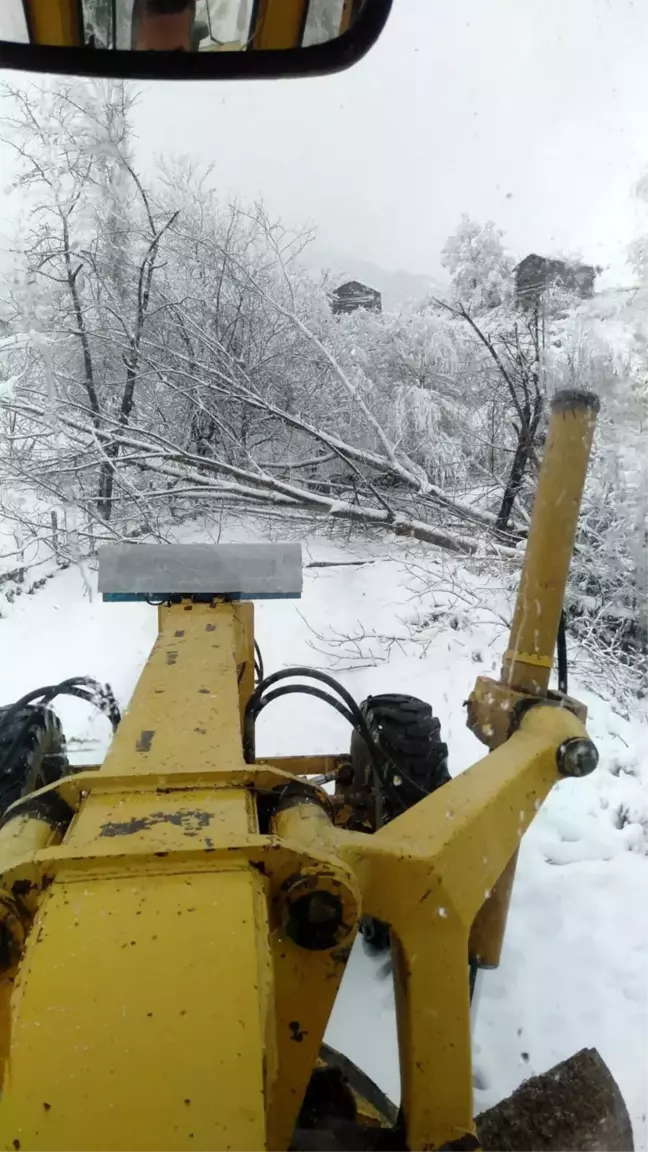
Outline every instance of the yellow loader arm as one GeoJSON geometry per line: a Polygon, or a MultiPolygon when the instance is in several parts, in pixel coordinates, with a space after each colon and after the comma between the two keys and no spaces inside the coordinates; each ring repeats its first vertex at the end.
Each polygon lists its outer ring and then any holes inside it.
{"type": "MultiPolygon", "coordinates": [[[[253,606],[226,596],[227,576],[210,596],[186,583],[172,596],[158,565],[159,635],[102,766],[66,777],[19,800],[6,814],[0,830],[0,1145],[10,1149],[276,1149],[341,1146],[295,1132],[361,913],[383,919],[392,929],[402,1094],[401,1112],[387,1115],[355,1084],[360,1106],[356,1147],[477,1148],[472,1101],[468,963],[493,965],[499,956],[515,855],[522,836],[556,780],[591,772],[597,760],[580,705],[548,689],[549,673],[595,418],[594,399],[570,393],[554,405],[510,643],[499,682],[479,681],[470,703],[470,726],[493,749],[480,762],[370,836],[336,826],[328,793],[304,778],[334,768],[334,758],[251,759],[245,725],[254,688],[253,606]]],[[[280,571],[269,593],[262,590],[251,545],[245,589],[250,596],[286,591],[280,571]]]]}

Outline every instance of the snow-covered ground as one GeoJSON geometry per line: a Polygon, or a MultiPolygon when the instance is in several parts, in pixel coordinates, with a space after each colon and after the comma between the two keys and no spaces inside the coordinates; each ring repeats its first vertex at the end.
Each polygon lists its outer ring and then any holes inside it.
{"type": "MultiPolygon", "coordinates": [[[[540,1072],[584,1046],[597,1047],[617,1079],[631,1112],[637,1149],[647,1149],[646,1123],[648,1008],[648,796],[648,725],[637,704],[634,715],[603,700],[572,678],[569,689],[590,708],[589,727],[601,754],[600,767],[591,778],[559,783],[523,841],[501,967],[483,979],[474,1039],[475,1111],[493,1105],[529,1075],[540,1072]]],[[[505,643],[506,598],[500,589],[484,595],[485,577],[466,572],[428,549],[412,557],[401,544],[359,545],[312,538],[304,546],[305,584],[302,602],[272,602],[256,605],[257,631],[267,671],[298,662],[332,669],[358,699],[380,691],[405,691],[429,700],[441,719],[455,774],[484,754],[465,726],[464,702],[477,674],[496,672],[505,643]]],[[[0,621],[0,701],[9,703],[31,688],[85,673],[111,683],[121,704],[126,705],[156,633],[156,612],[146,605],[106,605],[89,592],[80,571],[72,567],[49,580],[41,590],[3,605],[0,621]]],[[[326,1038],[360,1064],[394,1100],[400,1095],[392,987],[388,963],[368,957],[359,942],[354,949],[326,1038]]],[[[258,726],[258,754],[334,751],[347,748],[349,736],[342,718],[310,697],[291,698],[265,710],[258,726]]],[[[97,764],[108,740],[108,723],[71,699],[58,704],[75,761],[97,764]]],[[[183,538],[206,539],[202,529],[183,538]]]]}

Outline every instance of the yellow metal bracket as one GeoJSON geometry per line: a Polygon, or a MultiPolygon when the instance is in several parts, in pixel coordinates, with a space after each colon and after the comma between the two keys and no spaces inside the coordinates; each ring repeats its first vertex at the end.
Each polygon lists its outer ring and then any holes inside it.
{"type": "Polygon", "coordinates": [[[469,704],[469,724],[492,753],[372,835],[335,828],[326,795],[296,777],[339,770],[343,758],[280,758],[249,765],[243,757],[243,717],[253,684],[253,613],[251,605],[185,602],[160,609],[158,638],[102,767],[59,782],[12,806],[0,828],[0,1146],[19,1149],[282,1149],[288,1146],[362,912],[392,926],[403,1115],[409,1149],[438,1149],[473,1132],[467,961],[497,963],[520,839],[559,775],[590,772],[597,758],[583,726],[584,707],[548,690],[549,670],[593,426],[593,401],[569,395],[555,404],[509,647],[500,682],[479,678],[469,704]],[[551,517],[563,535],[552,546],[551,517]]]}
{"type": "Polygon", "coordinates": [[[0,1021],[5,1019],[0,1140],[12,1131],[26,1148],[163,1148],[175,1131],[173,1147],[286,1147],[318,1051],[360,916],[360,893],[352,873],[322,829],[305,839],[290,807],[275,830],[259,831],[260,796],[279,801],[305,764],[293,762],[291,770],[245,763],[241,751],[242,682],[253,665],[252,605],[184,603],[160,609],[160,634],[101,770],[72,776],[34,795],[41,814],[58,800],[72,816],[63,840],[36,811],[17,804],[0,830],[1,919],[6,941],[5,978],[0,987],[0,1021]],[[310,949],[297,945],[288,932],[303,897],[334,898],[342,912],[329,948],[310,949]],[[226,1102],[214,1114],[211,1083],[217,1068],[226,1102]],[[104,993],[107,986],[121,988],[125,1016],[104,993]],[[94,1100],[92,1111],[77,1107],[79,1090],[94,1100]],[[190,1018],[185,1026],[176,1022],[173,1013],[190,1018]],[[65,1029],[59,1030],[59,1012],[65,1012],[65,1029]]]}
{"type": "Polygon", "coordinates": [[[403,1107],[406,1116],[409,1148],[436,1148],[473,1130],[471,1064],[467,967],[471,925],[553,784],[559,779],[556,750],[565,740],[586,736],[582,723],[570,711],[539,705],[524,716],[519,729],[507,743],[372,836],[344,833],[340,850],[360,880],[364,911],[390,923],[398,940],[395,971],[403,1107]]]}

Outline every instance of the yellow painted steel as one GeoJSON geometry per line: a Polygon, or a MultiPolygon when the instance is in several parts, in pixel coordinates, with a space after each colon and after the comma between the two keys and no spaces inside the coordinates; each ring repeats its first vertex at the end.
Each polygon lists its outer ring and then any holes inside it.
{"type": "Polygon", "coordinates": [[[94,1149],[263,1148],[265,1140],[264,1099],[265,1014],[270,1010],[270,971],[258,969],[257,934],[266,933],[264,888],[259,873],[234,870],[211,875],[123,875],[98,879],[81,876],[56,881],[38,914],[18,983],[12,1020],[11,1061],[0,1112],[4,1146],[46,1149],[94,1149]]]}
{"type": "MultiPolygon", "coordinates": [[[[332,826],[324,799],[294,777],[340,768],[343,757],[293,757],[246,765],[242,749],[242,715],[253,684],[253,619],[249,605],[177,603],[159,610],[159,636],[100,771],[86,771],[40,790],[41,805],[52,792],[74,812],[63,841],[17,802],[0,829],[0,915],[13,943],[0,957],[0,1147],[46,1149],[287,1148],[362,912],[392,925],[403,1112],[408,1148],[433,1149],[473,1131],[467,962],[470,946],[483,963],[497,962],[520,839],[558,775],[557,750],[566,739],[585,736],[581,710],[573,701],[543,701],[527,687],[479,680],[471,702],[471,727],[496,750],[372,836],[332,826]],[[303,897],[322,892],[338,901],[342,916],[331,944],[319,949],[300,944],[294,921],[303,897]],[[511,735],[514,710],[531,699],[535,706],[518,716],[511,735]]],[[[518,650],[541,658],[527,665],[536,677],[548,653],[549,628],[533,650],[517,612],[518,650]]],[[[543,538],[550,509],[546,480],[540,513],[534,513],[533,550],[543,538]]],[[[536,590],[555,606],[556,566],[536,590]]],[[[573,528],[573,510],[553,518],[560,532],[573,528]]],[[[560,418],[580,424],[591,438],[589,420],[568,410],[560,418]]],[[[565,443],[565,429],[554,430],[554,443],[565,443]]]]}
{"type": "Polygon", "coordinates": [[[325,951],[310,951],[300,947],[280,933],[280,922],[275,919],[272,940],[274,968],[274,993],[279,1075],[272,1085],[268,1101],[268,1148],[279,1150],[288,1148],[296,1122],[303,1095],[315,1064],[350,951],[350,943],[325,951]]]}
{"type": "Polygon", "coordinates": [[[560,393],[554,402],[533,509],[529,535],[509,643],[502,669],[502,681],[521,691],[537,696],[545,695],[548,687],[560,617],[598,409],[598,400],[594,396],[578,393],[560,393]]]}
{"type": "Polygon", "coordinates": [[[361,5],[357,0],[344,0],[343,4],[341,21],[340,22],[340,32],[342,33],[346,31],[352,26],[352,22],[356,17],[361,5]]]}
{"type": "MultiPolygon", "coordinates": [[[[9,1025],[8,1004],[12,989],[16,965],[23,950],[26,927],[17,896],[11,889],[4,889],[0,880],[0,1092],[4,1081],[5,1068],[9,1053],[9,1025]]],[[[7,821],[0,827],[0,877],[4,878],[16,862],[26,855],[32,856],[48,846],[60,842],[61,832],[47,821],[25,812],[7,821]]]]}
{"type": "Polygon", "coordinates": [[[292,775],[323,775],[337,772],[343,763],[349,763],[349,756],[329,755],[283,757],[265,757],[264,763],[292,775]]]}
{"type": "MultiPolygon", "coordinates": [[[[393,924],[403,1098],[410,1148],[432,1147],[472,1129],[467,967],[469,929],[487,890],[500,875],[556,775],[556,747],[584,729],[569,710],[538,705],[506,745],[372,837],[333,828],[321,807],[299,802],[276,814],[271,836],[259,834],[247,770],[222,759],[222,750],[240,755],[234,618],[230,606],[168,609],[152,660],[160,676],[183,675],[178,620],[195,635],[196,651],[213,635],[204,625],[218,619],[224,639],[214,650],[216,662],[229,650],[229,738],[214,743],[211,759],[198,756],[203,742],[192,743],[203,774],[189,773],[184,752],[194,716],[169,708],[166,719],[145,709],[140,690],[154,691],[146,668],[121,732],[125,769],[84,774],[76,795],[67,781],[61,792],[80,807],[63,844],[5,859],[5,887],[31,879],[40,899],[15,985],[0,983],[0,1021],[7,1072],[0,1110],[0,1142],[36,1148],[286,1148],[341,979],[361,907],[393,924]],[[321,952],[300,947],[286,935],[285,899],[304,881],[343,894],[350,934],[343,944],[321,952]],[[162,756],[158,774],[133,770],[133,745],[145,720],[175,746],[175,760],[162,756]],[[54,879],[43,892],[38,876],[54,879]]],[[[202,677],[185,677],[189,705],[215,709],[221,693],[201,693],[202,677]]],[[[136,755],[154,755],[155,737],[147,750],[136,755]]],[[[228,726],[225,711],[212,717],[228,726]]]]}
{"type": "Polygon", "coordinates": [[[360,911],[360,894],[356,882],[340,856],[338,845],[339,835],[326,812],[317,803],[296,803],[278,812],[273,820],[273,829],[284,842],[302,850],[322,854],[319,866],[306,865],[286,878],[283,885],[283,900],[280,909],[284,927],[292,898],[316,891],[331,893],[339,898],[344,909],[342,938],[330,949],[322,951],[308,950],[289,941],[275,951],[277,1030],[280,1046],[279,1061],[282,1077],[273,1089],[269,1120],[271,1148],[282,1149],[288,1146],[297,1118],[298,1108],[317,1060],[325,1029],[333,1006],[355,934],[360,911]]]}
{"type": "Polygon", "coordinates": [[[499,965],[508,915],[511,894],[516,872],[518,852],[517,848],[505,868],[488,893],[472,924],[469,939],[469,960],[481,968],[495,968],[499,965]]]}
{"type": "Polygon", "coordinates": [[[308,8],[309,0],[257,0],[255,8],[255,27],[251,43],[252,49],[290,49],[300,47],[308,8]]]}
{"type": "Polygon", "coordinates": [[[32,43],[41,45],[75,47],[83,44],[82,28],[80,17],[80,5],[78,0],[23,0],[30,36],[32,43]]]}
{"type": "MultiPolygon", "coordinates": [[[[517,712],[530,699],[547,697],[555,645],[599,404],[595,395],[576,393],[559,393],[554,402],[541,469],[509,642],[499,682],[479,676],[468,704],[468,726],[490,749],[497,749],[509,738],[517,712]]],[[[471,959],[485,967],[495,967],[499,962],[517,863],[516,851],[491,889],[472,925],[469,950],[471,959]]],[[[564,697],[555,702],[567,707],[585,724],[588,710],[577,701],[564,697]]]]}
{"type": "Polygon", "coordinates": [[[237,672],[241,734],[243,733],[244,709],[254,689],[255,679],[254,622],[254,605],[250,602],[240,602],[232,605],[232,613],[234,621],[234,636],[237,672]]]}
{"type": "Polygon", "coordinates": [[[180,605],[159,610],[160,634],[101,770],[49,786],[77,810],[61,846],[44,846],[52,830],[16,811],[0,834],[4,884],[24,894],[15,921],[22,915],[27,935],[17,984],[0,983],[0,1022],[7,1075],[0,1113],[0,1141],[36,1148],[278,1148],[287,1146],[344,969],[359,914],[359,890],[330,838],[303,836],[289,818],[281,837],[260,836],[252,780],[276,789],[292,779],[280,769],[243,763],[239,706],[241,670],[252,652],[252,618],[248,605],[180,605]],[[328,889],[341,892],[348,911],[348,943],[322,952],[309,952],[285,936],[284,892],[321,875],[328,889]],[[34,840],[34,824],[45,834],[34,840]]]}
{"type": "MultiPolygon", "coordinates": [[[[398,941],[396,971],[403,1092],[409,1147],[433,1147],[471,1126],[467,969],[468,930],[486,891],[503,869],[556,775],[556,747],[566,738],[584,733],[580,721],[565,709],[537,706],[506,745],[372,837],[333,828],[322,810],[298,803],[277,815],[273,834],[259,834],[248,776],[235,788],[241,769],[223,764],[191,775],[181,755],[192,716],[165,737],[176,742],[177,774],[165,757],[160,776],[134,772],[85,774],[77,799],[80,807],[63,843],[17,859],[3,877],[9,890],[30,878],[41,902],[27,940],[16,987],[1,985],[0,1021],[5,1019],[6,1087],[0,1107],[0,1141],[45,1148],[287,1147],[343,971],[361,907],[393,924],[398,941]],[[317,952],[298,946],[285,933],[285,899],[304,880],[345,895],[350,935],[343,945],[317,952]],[[182,1012],[211,1022],[183,1032],[182,1012]],[[214,1070],[217,1050],[222,1065],[236,1070],[236,1084],[214,1070]],[[79,1099],[94,1099],[103,1086],[107,1095],[98,1107],[78,1107],[79,1099]],[[183,1126],[187,1098],[196,1103],[191,1127],[183,1126]],[[171,1031],[149,1027],[157,1012],[171,1031]],[[39,875],[54,880],[44,890],[39,875]],[[245,1013],[237,1015],[245,989],[245,1013]],[[195,1083],[193,1096],[182,1075],[195,1083]]],[[[209,618],[232,624],[231,611],[219,606],[185,615],[199,647],[209,618]]],[[[167,663],[165,638],[176,641],[178,613],[170,610],[154,659],[160,670],[182,666],[167,663]]],[[[234,747],[240,747],[236,686],[236,653],[232,645],[229,678],[235,686],[230,715],[234,747]]],[[[126,715],[123,754],[128,758],[143,713],[136,707],[145,669],[130,712],[138,719],[129,736],[126,715]]]]}
{"type": "Polygon", "coordinates": [[[185,772],[210,771],[218,765],[245,771],[239,725],[231,721],[239,715],[239,697],[236,672],[240,642],[236,606],[217,603],[212,607],[187,602],[159,609],[160,632],[138,683],[137,691],[108,751],[101,773],[130,776],[151,773],[171,773],[176,778],[185,772]]]}
{"type": "Polygon", "coordinates": [[[9,821],[0,827],[0,876],[4,873],[6,869],[12,866],[16,859],[25,854],[39,851],[60,838],[47,820],[36,818],[29,814],[23,814],[9,821]]]}
{"type": "Polygon", "coordinates": [[[390,923],[398,941],[394,966],[402,1085],[402,1103],[407,1122],[408,1147],[415,1149],[437,1148],[467,1132],[473,1133],[471,1063],[467,966],[470,927],[487,893],[504,870],[539,805],[557,779],[556,747],[566,739],[586,734],[579,720],[566,710],[539,705],[525,716],[519,730],[507,743],[373,835],[341,833],[341,853],[361,882],[364,911],[390,923]]]}
{"type": "Polygon", "coordinates": [[[11,891],[34,887],[39,872],[54,880],[41,895],[14,987],[0,985],[6,1072],[0,1115],[0,1139],[10,1147],[65,1149],[261,1148],[266,1146],[266,1094],[277,1077],[272,965],[265,880],[242,849],[258,835],[256,805],[248,787],[230,787],[239,775],[250,778],[242,756],[237,673],[248,647],[251,612],[230,606],[182,605],[160,611],[161,633],[101,772],[83,777],[90,790],[77,793],[78,812],[61,847],[45,848],[48,825],[16,814],[0,832],[0,856],[11,891]],[[202,778],[212,787],[195,787],[202,778]]]}

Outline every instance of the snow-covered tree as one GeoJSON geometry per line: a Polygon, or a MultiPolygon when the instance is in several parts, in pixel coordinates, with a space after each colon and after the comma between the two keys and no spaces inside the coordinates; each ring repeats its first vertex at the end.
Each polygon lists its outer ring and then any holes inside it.
{"type": "Polygon", "coordinates": [[[482,226],[464,213],[455,232],[447,240],[442,250],[441,263],[451,274],[451,289],[453,300],[474,313],[497,307],[511,300],[512,291],[511,278],[514,262],[502,243],[503,234],[491,220],[482,226]]]}
{"type": "Polygon", "coordinates": [[[224,202],[211,176],[184,163],[162,164],[145,181],[136,165],[129,124],[132,94],[124,84],[69,81],[9,90],[3,134],[14,145],[25,216],[18,237],[15,271],[0,291],[0,492],[3,514],[18,523],[21,541],[27,531],[51,533],[51,511],[75,507],[86,519],[74,528],[87,550],[100,538],[125,539],[144,532],[163,537],[175,516],[233,506],[383,527],[452,550],[517,555],[510,545],[526,531],[551,395],[560,387],[595,388],[603,401],[571,594],[579,620],[601,611],[637,631],[646,559],[646,473],[643,458],[648,380],[640,292],[619,296],[619,307],[549,289],[534,309],[517,309],[511,295],[511,260],[494,225],[476,226],[466,217],[443,253],[453,277],[453,297],[390,313],[357,312],[333,317],[325,289],[298,258],[311,236],[269,218],[262,205],[224,202]],[[35,492],[33,525],[27,526],[20,491],[35,492]]]}
{"type": "MultiPolygon", "coordinates": [[[[640,284],[647,285],[648,281],[648,229],[634,239],[628,247],[627,254],[627,261],[631,266],[640,284]]],[[[635,194],[642,206],[645,217],[648,205],[648,169],[644,172],[634,187],[635,194]]]]}

